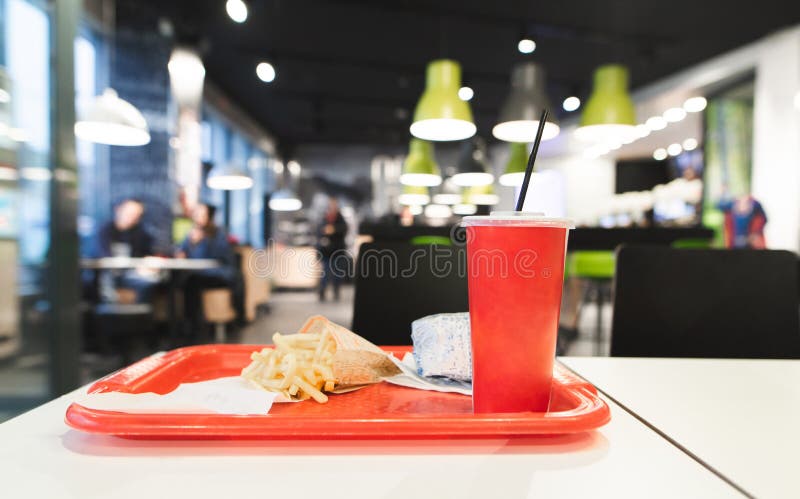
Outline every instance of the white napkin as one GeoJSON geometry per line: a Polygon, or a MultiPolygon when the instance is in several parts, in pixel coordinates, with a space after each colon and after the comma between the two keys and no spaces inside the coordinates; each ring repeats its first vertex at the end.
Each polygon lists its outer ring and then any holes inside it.
{"type": "Polygon", "coordinates": [[[418,371],[414,356],[410,353],[406,353],[401,361],[390,355],[392,360],[403,373],[388,378],[384,378],[384,381],[401,386],[418,389],[432,391],[457,393],[470,396],[472,395],[472,388],[471,383],[445,378],[424,377],[418,374],[418,371]]]}
{"type": "Polygon", "coordinates": [[[273,403],[280,394],[265,391],[254,386],[248,381],[238,376],[234,376],[193,383],[180,384],[174,391],[163,395],[152,393],[142,393],[136,394],[117,392],[93,393],[84,394],[73,402],[91,409],[144,414],[184,414],[211,413],[235,415],[264,415],[268,413],[273,403]]]}

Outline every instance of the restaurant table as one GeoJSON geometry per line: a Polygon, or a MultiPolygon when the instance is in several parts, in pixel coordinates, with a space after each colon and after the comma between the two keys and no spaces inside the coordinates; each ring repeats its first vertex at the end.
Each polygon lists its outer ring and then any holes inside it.
{"type": "Polygon", "coordinates": [[[93,270],[122,270],[140,268],[146,268],[156,270],[199,270],[210,269],[219,267],[219,263],[213,259],[164,258],[160,257],[103,257],[101,258],[89,258],[81,259],[80,264],[81,268],[93,270]]]}
{"type": "Polygon", "coordinates": [[[167,258],[161,257],[103,257],[99,258],[85,258],[80,260],[80,267],[87,270],[103,271],[136,269],[141,268],[168,272],[167,278],[169,302],[169,330],[172,343],[178,347],[180,332],[180,322],[177,316],[177,278],[175,274],[180,272],[208,270],[220,267],[219,261],[211,259],[167,258]]]}
{"type": "Polygon", "coordinates": [[[4,497],[146,498],[151,497],[234,498],[238,497],[357,498],[423,498],[612,497],[617,498],[742,497],[737,490],[619,406],[609,401],[612,421],[595,431],[571,435],[513,439],[466,440],[288,441],[224,440],[220,441],[132,440],[109,436],[85,434],[67,427],[63,416],[78,390],[0,425],[0,493],[4,497]]]}
{"type": "Polygon", "coordinates": [[[678,359],[608,358],[575,358],[562,358],[563,363],[656,429],[755,497],[800,497],[800,389],[800,360],[678,359]]]}

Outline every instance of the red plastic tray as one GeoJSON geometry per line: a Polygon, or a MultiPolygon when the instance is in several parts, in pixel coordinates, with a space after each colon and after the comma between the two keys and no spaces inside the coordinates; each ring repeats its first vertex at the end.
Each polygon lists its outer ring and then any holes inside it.
{"type": "MultiPolygon", "coordinates": [[[[507,414],[472,414],[471,398],[463,395],[419,390],[381,383],[350,393],[331,396],[327,405],[311,402],[274,404],[269,414],[261,416],[241,416],[206,414],[134,414],[90,409],[74,403],[66,411],[66,423],[81,431],[135,438],[159,438],[340,439],[423,438],[491,438],[584,432],[601,426],[610,420],[610,410],[591,385],[556,363],[550,411],[545,413],[530,412],[507,414]]],[[[248,362],[251,353],[264,347],[255,345],[206,345],[179,349],[149,357],[100,380],[90,388],[89,392],[168,393],[182,383],[200,381],[238,374],[248,362]]],[[[383,347],[400,358],[409,347],[383,347]]]]}

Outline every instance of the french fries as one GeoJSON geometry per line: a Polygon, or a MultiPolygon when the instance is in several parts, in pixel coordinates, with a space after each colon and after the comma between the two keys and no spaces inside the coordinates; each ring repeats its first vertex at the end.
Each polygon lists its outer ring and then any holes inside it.
{"type": "Polygon", "coordinates": [[[306,400],[310,398],[320,403],[326,403],[328,399],[324,392],[333,392],[338,382],[334,379],[333,358],[337,348],[335,340],[327,330],[320,333],[311,333],[284,335],[276,332],[273,336],[274,348],[266,348],[251,355],[252,362],[242,370],[242,376],[265,390],[282,393],[289,400],[306,400]]]}

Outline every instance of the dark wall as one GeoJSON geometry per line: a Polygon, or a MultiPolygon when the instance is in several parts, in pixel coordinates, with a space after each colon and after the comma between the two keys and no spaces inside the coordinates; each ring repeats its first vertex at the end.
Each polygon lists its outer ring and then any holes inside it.
{"type": "Polygon", "coordinates": [[[112,204],[129,197],[140,198],[146,204],[145,225],[155,238],[160,251],[168,251],[171,240],[172,208],[177,196],[177,187],[170,174],[169,155],[168,109],[170,98],[169,78],[167,68],[171,47],[171,41],[157,33],[153,26],[144,27],[130,18],[131,26],[126,25],[124,5],[121,1],[115,42],[115,52],[112,58],[112,70],[110,76],[110,84],[118,93],[120,97],[130,102],[144,114],[150,128],[151,142],[145,146],[135,147],[111,147],[109,169],[110,199],[112,204]]]}

